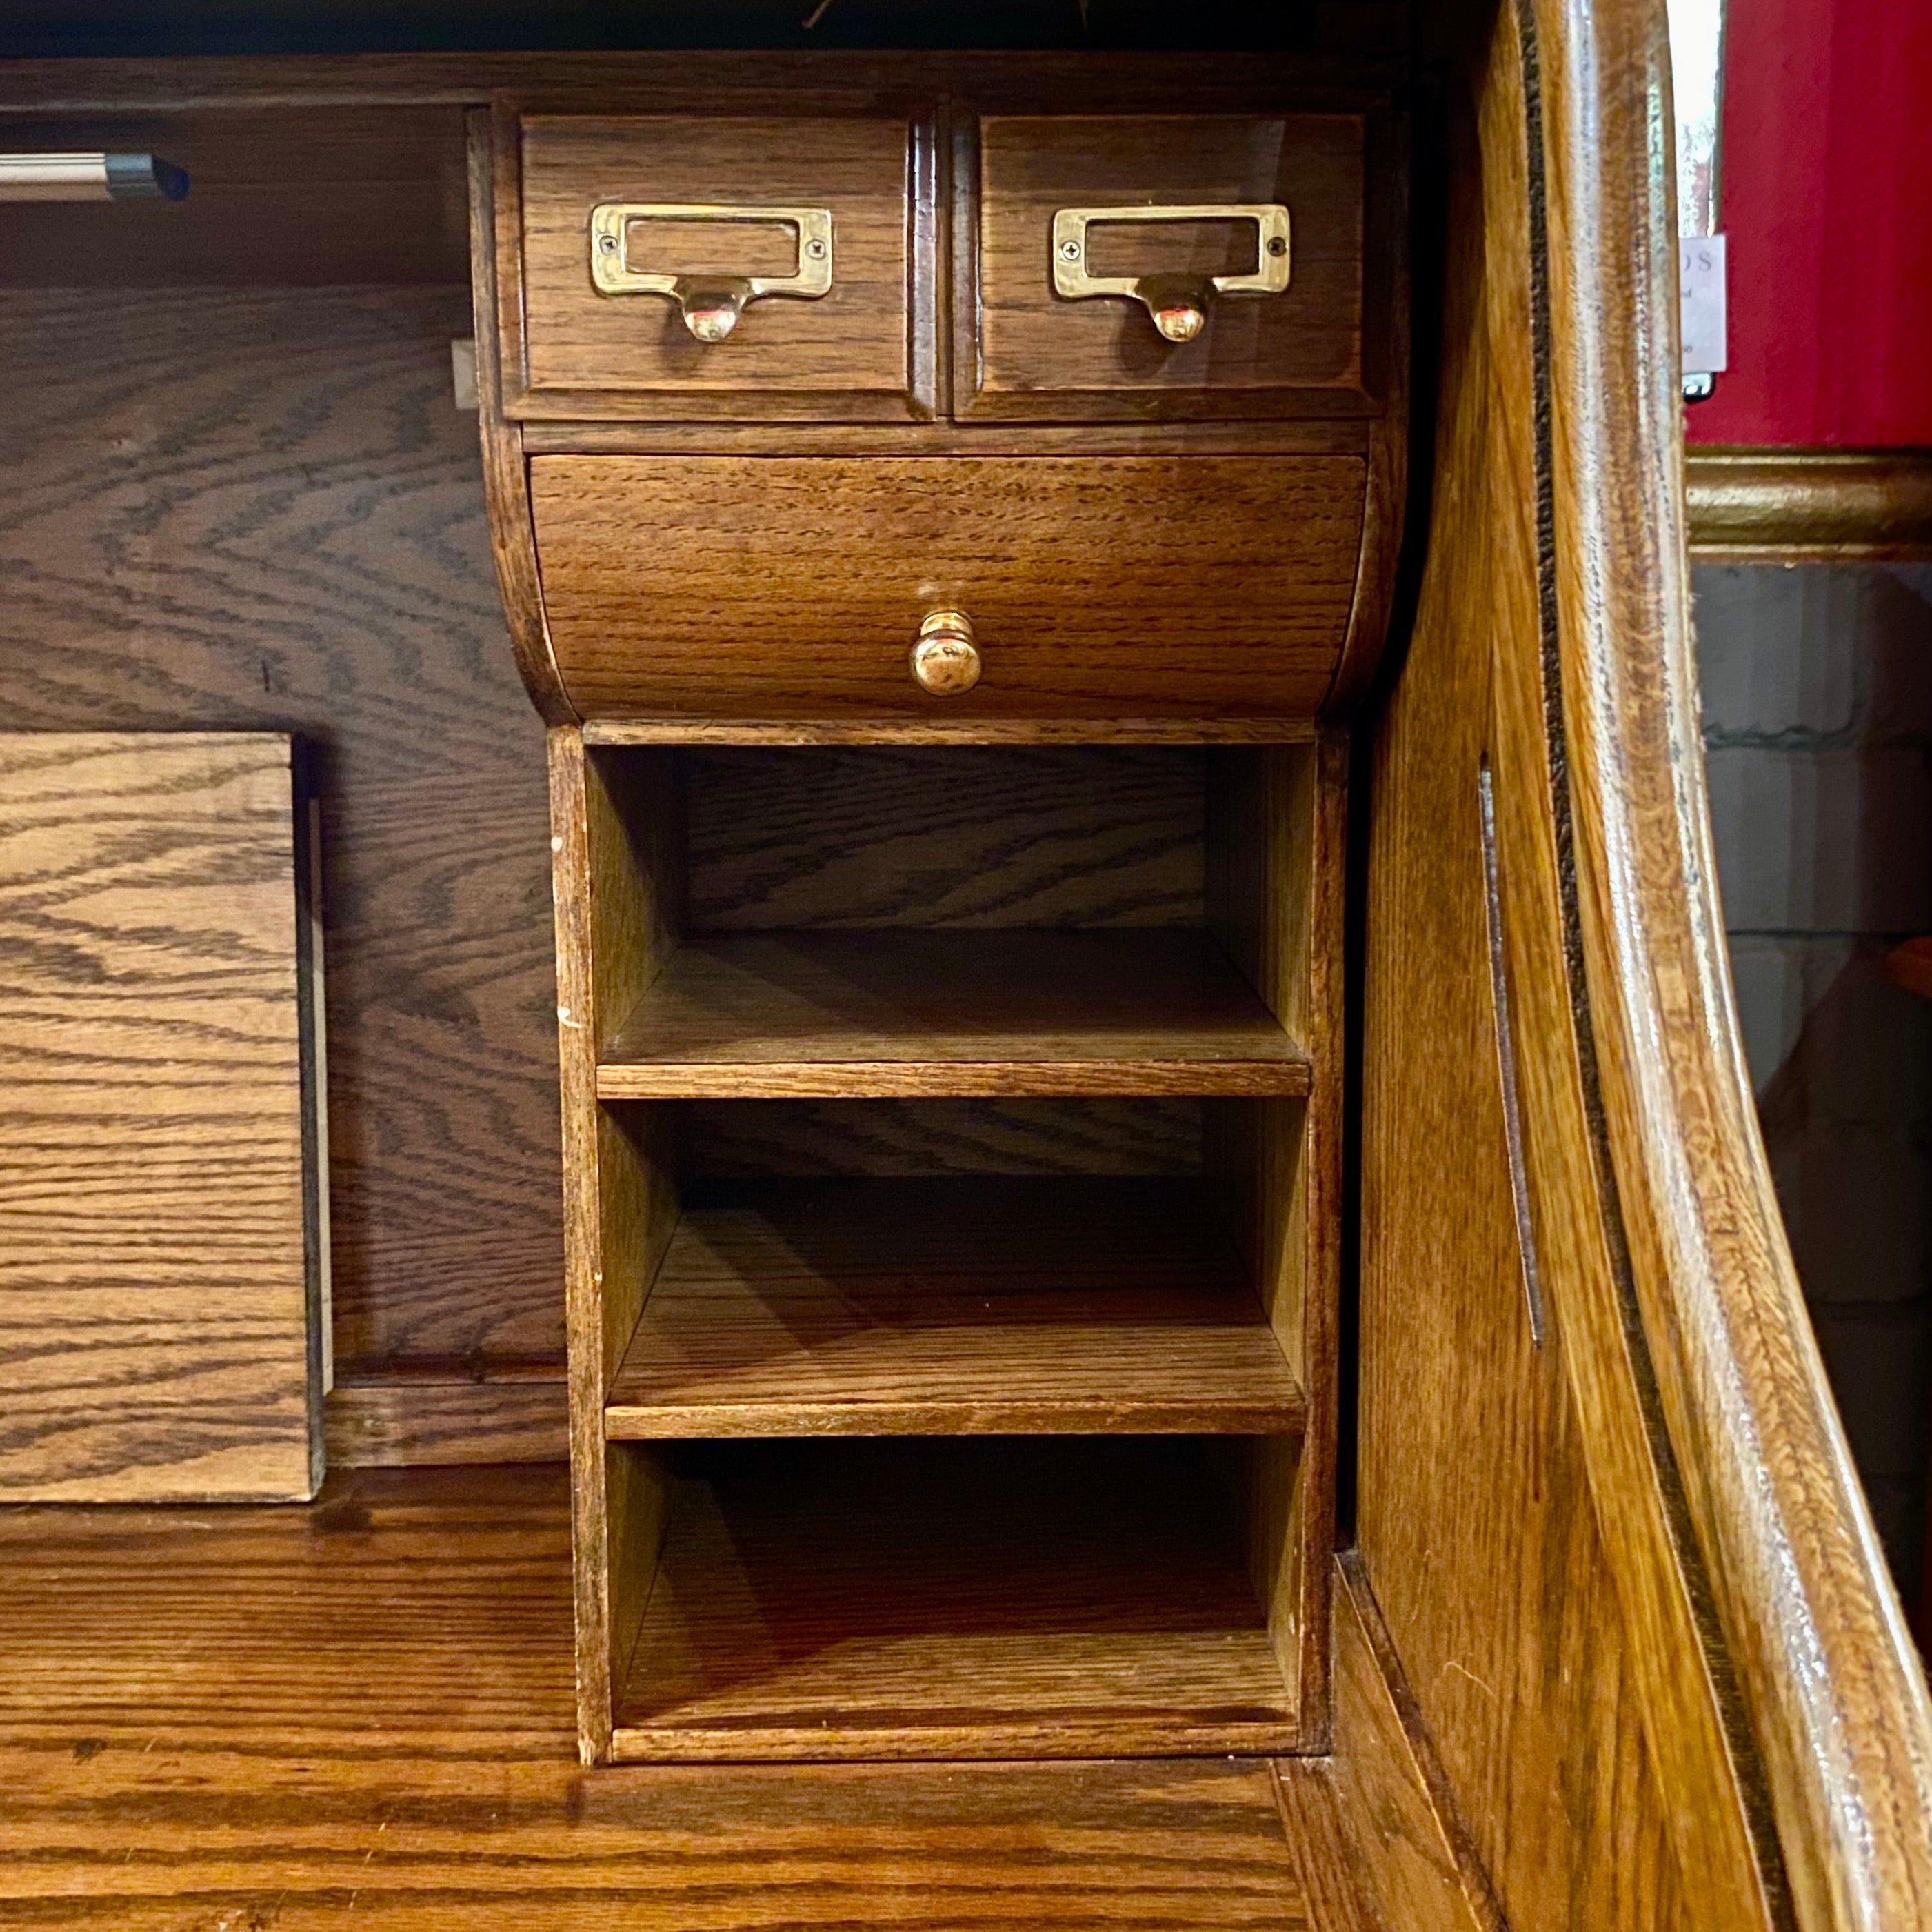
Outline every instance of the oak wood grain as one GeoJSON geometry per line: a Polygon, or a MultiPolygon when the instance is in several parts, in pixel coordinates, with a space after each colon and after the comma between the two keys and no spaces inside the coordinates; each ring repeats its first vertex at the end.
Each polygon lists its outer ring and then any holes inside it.
{"type": "MultiPolygon", "coordinates": [[[[1082,745],[1092,742],[1096,728],[1091,721],[1077,718],[816,719],[747,717],[716,719],[666,716],[659,718],[592,718],[584,722],[586,744],[598,747],[699,745],[742,747],[1082,745]]],[[[1316,736],[1313,719],[1246,717],[1192,718],[1121,716],[1107,720],[1108,742],[1120,746],[1273,744],[1305,742],[1316,736]]]]}
{"type": "Polygon", "coordinates": [[[560,423],[530,419],[522,424],[523,445],[530,454],[746,454],[770,450],[777,440],[786,453],[800,455],[1082,455],[1100,457],[1160,454],[1362,455],[1371,450],[1383,418],[1300,417],[1280,418],[1192,418],[1060,424],[1002,418],[898,423],[787,421],[778,438],[770,425],[754,423],[595,420],[560,423]]]}
{"type": "Polygon", "coordinates": [[[1107,744],[1057,746],[820,747],[802,749],[693,748],[682,754],[690,923],[694,932],[906,925],[927,928],[1198,926],[1203,922],[1204,827],[1209,756],[1192,746],[1145,747],[1107,744]]]}
{"type": "Polygon", "coordinates": [[[1135,458],[1095,464],[1076,458],[885,458],[853,463],[772,457],[535,458],[530,468],[548,623],[566,690],[584,716],[1003,718],[1084,715],[1307,717],[1327,693],[1353,592],[1361,520],[1362,464],[1351,458],[1135,458]],[[922,615],[940,605],[964,609],[974,622],[987,669],[970,692],[941,700],[921,691],[905,663],[922,615]]]}
{"type": "Polygon", "coordinates": [[[326,1156],[304,1134],[311,1046],[298,949],[306,896],[298,873],[297,795],[290,740],[278,734],[0,735],[0,1498],[84,1502],[308,1498],[321,1480],[322,1334],[328,1300],[311,1165],[326,1156]]]}
{"type": "Polygon", "coordinates": [[[1290,46],[1256,46],[1232,61],[1226,51],[1180,46],[1096,48],[1084,36],[1078,46],[862,48],[809,45],[198,57],[191,66],[163,57],[54,58],[10,61],[0,70],[0,112],[44,114],[340,104],[466,106],[509,92],[546,111],[608,112],[614,97],[630,112],[861,114],[920,89],[951,88],[992,109],[1042,114],[1078,98],[1086,110],[1142,114],[1170,110],[1176,92],[1185,92],[1204,112],[1279,113],[1284,94],[1315,107],[1358,107],[1369,89],[1388,89],[1407,70],[1412,38],[1378,7],[1342,9],[1310,37],[1297,27],[1290,46]],[[1336,32],[1342,14],[1360,13],[1359,31],[1336,32]]]}
{"type": "Polygon", "coordinates": [[[464,116],[471,244],[470,263],[478,436],[492,554],[504,614],[518,668],[532,704],[547,725],[578,722],[562,686],[547,626],[536,560],[522,426],[505,414],[506,383],[502,361],[507,338],[520,326],[518,273],[521,202],[515,142],[508,116],[500,106],[495,112],[474,108],[464,116]]]}
{"type": "MultiPolygon", "coordinates": [[[[956,306],[956,369],[972,374],[970,389],[955,399],[962,416],[1058,417],[1370,413],[1376,405],[1363,388],[1364,136],[1359,115],[1301,115],[1258,119],[1168,114],[1105,118],[1076,113],[1048,118],[986,117],[978,128],[976,196],[962,203],[955,246],[976,230],[975,301],[956,306]],[[1118,298],[1070,300],[1055,295],[1052,278],[1053,216],[1063,207],[1276,202],[1291,211],[1291,282],[1280,296],[1220,298],[1194,342],[1166,344],[1141,303],[1118,298]]],[[[1088,260],[1094,274],[1252,273],[1260,242],[1254,224],[1094,226],[1088,233],[1088,260]]]]}
{"type": "Polygon", "coordinates": [[[632,1647],[652,1582],[664,1515],[664,1470],[648,1452],[606,1449],[602,1420],[607,1388],[677,1217],[674,1155],[661,1112],[609,1113],[596,1104],[596,1048],[607,1009],[632,1004],[675,944],[680,910],[676,830],[662,764],[587,757],[578,730],[565,724],[549,733],[563,1189],[579,1745],[586,1764],[608,1760],[613,1685],[632,1647]]]}
{"type": "Polygon", "coordinates": [[[1381,1922],[1418,1932],[1506,1932],[1506,1922],[1466,1828],[1358,1557],[1350,1552],[1338,1560],[1335,1591],[1334,1750],[1328,1771],[1342,1832],[1349,1838],[1353,1888],[1376,1904],[1381,1922]]]}
{"type": "Polygon", "coordinates": [[[1202,934],[1016,928],[998,932],[881,929],[721,935],[687,941],[645,989],[599,1057],[596,1091],[603,1100],[1184,1093],[1300,1094],[1309,1084],[1307,1057],[1202,934]]]}
{"type": "Polygon", "coordinates": [[[1654,1376],[1655,1414],[1682,1482],[1682,1510],[1708,1581],[1711,1651],[1726,1653],[1771,1816],[1759,1829],[1764,1863],[1772,1825],[1795,1917],[1806,1930],[1910,1924],[1932,1914],[1932,1705],[1861,1496],[1808,1322],[1759,1136],[1727,974],[1706,806],[1685,554],[1668,189],[1658,171],[1636,166],[1669,58],[1662,8],[1634,4],[1599,16],[1539,4],[1551,244],[1549,489],[1558,532],[1552,587],[1574,882],[1565,925],[1598,1084],[1592,1127],[1598,1159],[1616,1177],[1633,1304],[1654,1376]],[[1623,563],[1616,596],[1598,594],[1594,566],[1612,548],[1623,563]]]}
{"type": "Polygon", "coordinates": [[[718,1184],[692,1189],[619,1370],[607,1388],[606,1432],[612,1438],[867,1434],[1296,1432],[1304,1401],[1232,1248],[1193,1186],[1134,1180],[970,1178],[718,1184]]]}
{"type": "MultiPolygon", "coordinates": [[[[1496,625],[1485,731],[1492,784],[1487,810],[1498,886],[1493,920],[1504,967],[1492,1018],[1518,1089],[1522,1185],[1532,1250],[1524,1264],[1562,1332],[1561,1361],[1574,1405],[1604,1560],[1629,1642],[1629,1672],[1679,1873],[1710,1881],[1715,1896],[1703,1909],[1713,1925],[1760,1926],[1778,1912],[1783,1880],[1762,1816],[1749,1743],[1735,1726],[1729,1657],[1700,1618],[1701,1559],[1681,1520],[1675,1459],[1655,1424],[1645,1345],[1630,1322],[1626,1231],[1616,1180],[1594,1142],[1595,1048],[1564,931],[1574,864],[1563,777],[1566,760],[1560,701],[1551,687],[1553,615],[1545,594],[1551,534],[1539,528],[1536,548],[1484,593],[1490,610],[1510,620],[1496,625]],[[1673,1795],[1694,1790],[1701,1802],[1687,1806],[1673,1795]]],[[[1515,144],[1526,116],[1526,205],[1520,222],[1498,210],[1497,232],[1520,239],[1522,255],[1496,266],[1529,286],[1533,332],[1552,272],[1538,85],[1539,46],[1528,25],[1517,25],[1520,102],[1500,88],[1490,96],[1491,145],[1515,144]]],[[[1544,416],[1554,376],[1546,334],[1508,411],[1514,452],[1539,500],[1548,486],[1550,468],[1544,416]]]]}
{"type": "Polygon", "coordinates": [[[0,308],[0,359],[7,364],[8,460],[0,478],[0,710],[17,729],[293,730],[314,744],[322,813],[337,1357],[346,1376],[380,1365],[562,1360],[552,959],[537,727],[504,647],[478,485],[474,423],[449,403],[448,340],[469,331],[467,295],[457,289],[108,288],[15,290],[0,308]]]}
{"type": "Polygon", "coordinates": [[[329,1467],[403,1467],[564,1462],[568,1454],[566,1384],[560,1366],[544,1362],[522,1376],[488,1381],[453,1379],[448,1369],[400,1376],[392,1369],[370,1381],[338,1382],[324,1406],[325,1439],[329,1467]]]}
{"type": "Polygon", "coordinates": [[[688,1174],[698,1180],[755,1180],[770,1177],[1002,1175],[1200,1176],[1204,1168],[1206,1102],[1185,1096],[1120,1097],[681,1102],[678,1108],[688,1174]]]}
{"type": "MultiPolygon", "coordinates": [[[[760,119],[716,114],[624,117],[526,115],[521,122],[521,338],[506,344],[506,367],[518,376],[506,398],[512,416],[591,418],[614,413],[759,417],[796,399],[814,414],[910,416],[932,411],[932,390],[915,394],[910,360],[914,334],[932,335],[932,274],[914,274],[914,128],[904,118],[760,119]],[[689,334],[675,302],[659,296],[602,296],[590,281],[589,217],[593,204],[602,202],[828,208],[833,221],[832,286],[811,301],[772,297],[749,304],[725,341],[705,345],[689,334]]],[[[791,274],[797,263],[795,236],[760,228],[707,235],[694,224],[639,224],[631,237],[632,266],[658,273],[791,274]]]]}
{"type": "Polygon", "coordinates": [[[613,1750],[620,1759],[1074,1756],[1292,1748],[1295,1708],[1246,1572],[1235,1512],[1221,1501],[1196,1444],[1107,1438],[710,1444],[685,1451],[659,1575],[619,1705],[613,1750]]]}
{"type": "Polygon", "coordinates": [[[1264,1762],[1252,1760],[955,1766],[616,1767],[586,1774],[572,1756],[568,1510],[561,1469],[357,1472],[332,1476],[316,1508],[164,1512],[83,1508],[0,1510],[0,1919],[130,1932],[273,1925],[278,1932],[424,1932],[452,1924],[544,1932],[840,1926],[960,1932],[994,1923],[1032,1931],[1096,1922],[1141,1932],[1198,1922],[1299,1932],[1310,1912],[1264,1762]]]}
{"type": "MultiPolygon", "coordinates": [[[[1648,1643],[1652,1666],[1681,1669],[1687,1660],[1624,1620],[1593,1492],[1592,1454],[1564,1360],[1574,1342],[1568,1310],[1552,1300],[1546,1346],[1536,1347],[1523,1302],[1490,982],[1479,770],[1492,741],[1492,683],[1503,652],[1536,653],[1539,555],[1528,170],[1521,50],[1509,11],[1468,16],[1439,154],[1429,162],[1448,185],[1432,541],[1413,632],[1375,734],[1366,859],[1361,1120],[1360,1385],[1355,1529],[1365,1574],[1474,1849],[1510,1924],[1522,1932],[1557,1932],[1580,1922],[1659,1928],[1684,1923],[1688,1907],[1671,1828],[1680,1816],[1696,1829],[1730,1794],[1664,1789],[1650,1755],[1635,1652],[1648,1643]]],[[[1550,1201],[1586,1232],[1598,1208],[1588,1192],[1550,1201]]],[[[1520,929],[1548,886],[1524,879],[1508,910],[1520,929]]],[[[1735,1888],[1711,1902],[1715,1920],[1739,1906],[1735,1888]]]]}
{"type": "Polygon", "coordinates": [[[1293,1470],[1257,1468],[1252,1540],[1278,1645],[1296,1650],[1306,1744],[1320,1749],[1328,1718],[1329,1558],[1334,1546],[1341,1174],[1341,917],[1348,759],[1342,740],[1330,735],[1314,746],[1218,750],[1210,755],[1207,824],[1207,904],[1210,929],[1250,983],[1293,1034],[1310,1045],[1310,1085],[1306,1102],[1210,1102],[1204,1114],[1205,1162],[1220,1190],[1231,1226],[1285,1354],[1310,1396],[1310,1424],[1293,1470]]]}
{"type": "Polygon", "coordinates": [[[111,284],[119,289],[460,286],[467,276],[468,230],[463,188],[461,112],[454,107],[330,104],[176,111],[164,98],[145,114],[35,119],[8,140],[33,152],[156,152],[190,174],[192,190],[182,202],[131,210],[124,203],[9,203],[0,220],[0,282],[11,288],[70,289],[111,284]]]}

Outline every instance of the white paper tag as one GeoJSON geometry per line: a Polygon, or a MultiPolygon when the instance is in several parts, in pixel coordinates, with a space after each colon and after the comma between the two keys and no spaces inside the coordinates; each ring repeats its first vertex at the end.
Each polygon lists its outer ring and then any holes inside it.
{"type": "Polygon", "coordinates": [[[1726,238],[1720,235],[1680,238],[1680,287],[1683,373],[1687,375],[1722,373],[1728,368],[1726,286],[1726,238]]]}

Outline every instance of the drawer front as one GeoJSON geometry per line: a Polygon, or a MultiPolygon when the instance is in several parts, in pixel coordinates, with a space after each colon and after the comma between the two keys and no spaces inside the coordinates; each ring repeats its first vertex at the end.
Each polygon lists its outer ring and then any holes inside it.
{"type": "Polygon", "coordinates": [[[963,416],[1077,418],[1366,414],[1375,406],[1363,383],[1365,124],[1359,115],[1312,115],[1269,118],[1225,116],[986,118],[979,125],[976,257],[955,307],[964,340],[956,345],[963,416]]]}
{"type": "MultiPolygon", "coordinates": [[[[1354,457],[883,458],[548,456],[530,462],[532,508],[550,636],[565,688],[584,716],[744,718],[1307,718],[1322,702],[1340,652],[1357,575],[1366,466],[1354,457]],[[950,692],[938,695],[916,681],[910,656],[928,618],[963,613],[976,681],[962,688],[955,662],[932,667],[950,692]]],[[[965,648],[945,624],[929,649],[965,648]]]]}
{"type": "Polygon", "coordinates": [[[783,120],[727,117],[528,116],[520,124],[521,309],[520,342],[506,344],[505,367],[525,376],[509,412],[530,417],[781,418],[819,414],[902,416],[931,412],[930,353],[915,354],[912,286],[932,284],[928,223],[912,235],[914,130],[905,119],[783,120]]]}

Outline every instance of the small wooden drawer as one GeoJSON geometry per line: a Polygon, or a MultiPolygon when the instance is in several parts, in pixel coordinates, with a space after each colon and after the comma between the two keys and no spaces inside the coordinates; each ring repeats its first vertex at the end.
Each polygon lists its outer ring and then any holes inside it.
{"type": "Polygon", "coordinates": [[[962,417],[1079,419],[1368,415],[1378,407],[1364,380],[1366,121],[1359,114],[1312,114],[1262,118],[1228,116],[984,118],[979,124],[977,164],[965,154],[958,174],[969,190],[958,226],[977,247],[960,254],[956,406],[962,417]]]}
{"type": "Polygon", "coordinates": [[[930,320],[914,326],[914,289],[932,287],[932,224],[913,222],[914,168],[930,154],[930,140],[904,118],[774,119],[724,116],[531,116],[520,122],[520,208],[498,207],[520,230],[521,302],[504,304],[506,410],[520,418],[778,418],[818,416],[907,418],[932,412],[933,380],[930,320]]]}
{"type": "Polygon", "coordinates": [[[847,461],[820,458],[555,456],[530,462],[532,503],[550,638],[565,689],[584,716],[789,719],[1303,718],[1321,706],[1340,654],[1354,592],[1362,520],[1365,465],[1356,457],[904,458],[847,461]],[[974,680],[938,695],[916,680],[910,656],[928,620],[956,612],[974,680]]]}

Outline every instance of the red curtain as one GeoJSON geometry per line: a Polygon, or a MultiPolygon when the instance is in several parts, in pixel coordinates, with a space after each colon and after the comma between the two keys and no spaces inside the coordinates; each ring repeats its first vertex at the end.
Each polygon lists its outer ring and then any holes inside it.
{"type": "Polygon", "coordinates": [[[1932,445],[1932,0],[1726,0],[1719,223],[1729,238],[1729,372],[1719,377],[1714,397],[1687,412],[1691,441],[1730,444],[1864,447],[1932,445]]]}

